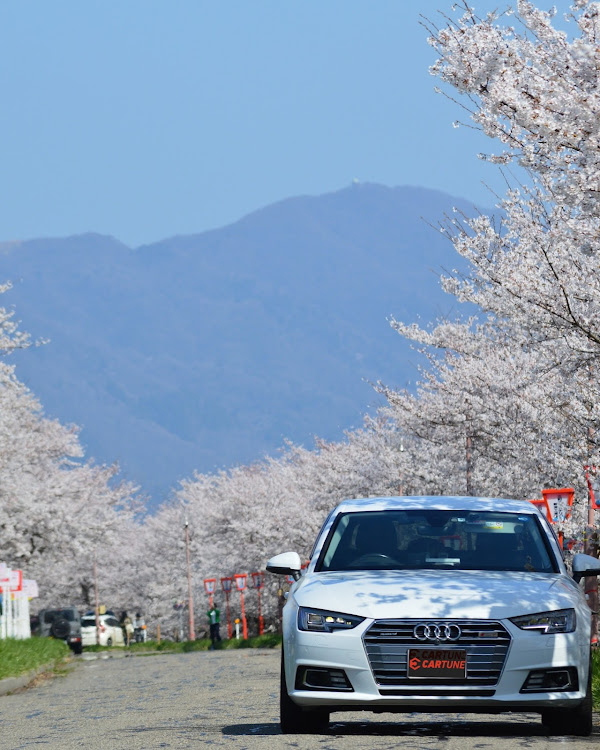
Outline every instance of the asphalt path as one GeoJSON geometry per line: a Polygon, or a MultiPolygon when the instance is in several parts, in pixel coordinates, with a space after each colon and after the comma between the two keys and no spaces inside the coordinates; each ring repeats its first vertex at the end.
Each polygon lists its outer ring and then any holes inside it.
{"type": "Polygon", "coordinates": [[[65,675],[40,680],[37,685],[0,697],[0,750],[13,750],[41,748],[100,750],[152,750],[156,748],[230,748],[234,750],[269,750],[282,748],[332,750],[369,750],[393,748],[443,748],[447,750],[469,750],[533,748],[539,750],[565,744],[572,748],[598,748],[600,740],[599,715],[591,738],[548,738],[537,715],[494,716],[457,714],[441,715],[405,714],[335,713],[328,732],[316,735],[281,735],[278,722],[279,650],[236,650],[140,656],[125,656],[123,651],[115,649],[108,658],[98,654],[77,657],[65,675]]]}

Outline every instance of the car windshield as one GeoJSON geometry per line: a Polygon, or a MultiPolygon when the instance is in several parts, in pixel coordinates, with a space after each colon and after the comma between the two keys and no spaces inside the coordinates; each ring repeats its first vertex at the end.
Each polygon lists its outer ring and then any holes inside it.
{"type": "Polygon", "coordinates": [[[95,627],[96,623],[95,618],[91,618],[87,617],[89,618],[83,618],[81,621],[81,626],[84,627],[95,627]]]}
{"type": "Polygon", "coordinates": [[[327,571],[401,569],[438,569],[559,572],[538,519],[533,515],[490,511],[421,510],[411,509],[340,513],[330,532],[316,566],[316,571],[327,571]]]}
{"type": "Polygon", "coordinates": [[[71,609],[60,609],[58,610],[49,610],[44,613],[44,622],[48,624],[52,623],[56,619],[64,619],[68,621],[75,621],[76,617],[75,611],[71,609]]]}

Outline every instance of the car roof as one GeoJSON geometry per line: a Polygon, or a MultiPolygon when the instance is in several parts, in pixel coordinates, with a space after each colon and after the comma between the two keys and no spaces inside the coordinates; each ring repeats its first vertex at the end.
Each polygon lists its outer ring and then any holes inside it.
{"type": "Polygon", "coordinates": [[[414,496],[398,497],[394,496],[351,499],[344,501],[336,507],[336,514],[368,511],[421,509],[434,510],[443,510],[496,511],[526,513],[534,515],[540,515],[538,509],[528,501],[502,498],[462,496],[431,496],[414,496]]]}
{"type": "MultiPolygon", "coordinates": [[[[111,612],[106,612],[108,613],[99,614],[98,616],[99,618],[108,617],[112,617],[116,618],[115,614],[111,612]]],[[[83,616],[86,618],[95,618],[95,613],[93,612],[88,612],[83,616]]]]}

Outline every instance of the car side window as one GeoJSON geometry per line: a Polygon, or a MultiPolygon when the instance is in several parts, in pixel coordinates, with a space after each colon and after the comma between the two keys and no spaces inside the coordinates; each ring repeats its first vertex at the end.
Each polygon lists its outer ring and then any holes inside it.
{"type": "Polygon", "coordinates": [[[565,557],[564,550],[561,545],[555,530],[553,526],[544,515],[540,514],[540,516],[538,520],[544,528],[548,535],[553,537],[560,552],[563,562],[565,561],[565,557]]]}
{"type": "Polygon", "coordinates": [[[321,528],[317,535],[309,556],[309,560],[312,560],[319,540],[324,530],[327,526],[336,509],[334,508],[328,515],[321,528]]]}

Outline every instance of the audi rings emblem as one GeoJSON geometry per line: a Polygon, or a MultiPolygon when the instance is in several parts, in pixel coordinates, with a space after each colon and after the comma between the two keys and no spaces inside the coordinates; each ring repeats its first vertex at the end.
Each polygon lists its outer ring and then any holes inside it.
{"type": "Polygon", "coordinates": [[[451,623],[448,624],[444,623],[439,624],[433,623],[428,624],[418,624],[413,631],[414,637],[420,641],[457,641],[461,635],[461,630],[457,624],[451,623]]]}

